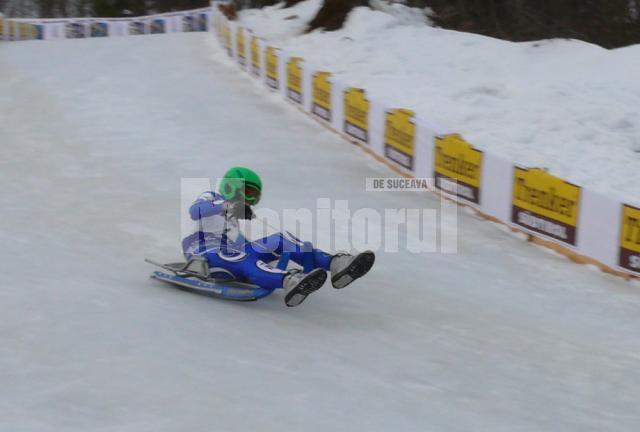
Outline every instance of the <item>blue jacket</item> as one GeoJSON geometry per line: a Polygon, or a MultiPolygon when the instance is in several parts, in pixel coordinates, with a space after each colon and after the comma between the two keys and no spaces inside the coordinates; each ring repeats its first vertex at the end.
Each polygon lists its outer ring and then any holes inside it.
{"type": "Polygon", "coordinates": [[[182,244],[184,255],[198,254],[224,247],[242,250],[247,241],[240,231],[237,219],[228,213],[229,204],[222,196],[214,192],[210,191],[202,194],[192,205],[189,210],[190,217],[194,224],[191,234],[182,240],[182,244]]]}

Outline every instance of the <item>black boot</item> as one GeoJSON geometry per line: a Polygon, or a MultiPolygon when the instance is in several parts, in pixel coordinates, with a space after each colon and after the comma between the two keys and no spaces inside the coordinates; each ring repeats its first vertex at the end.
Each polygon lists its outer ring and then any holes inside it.
{"type": "Polygon", "coordinates": [[[325,270],[317,268],[306,274],[299,270],[291,270],[284,280],[283,287],[285,290],[285,304],[289,307],[294,307],[299,305],[305,300],[307,296],[321,288],[327,279],[327,274],[325,270]]]}
{"type": "Polygon", "coordinates": [[[365,275],[372,267],[375,261],[375,254],[371,251],[365,251],[355,256],[348,254],[338,254],[333,257],[330,264],[332,286],[337,289],[341,289],[345,287],[355,280],[365,275]]]}

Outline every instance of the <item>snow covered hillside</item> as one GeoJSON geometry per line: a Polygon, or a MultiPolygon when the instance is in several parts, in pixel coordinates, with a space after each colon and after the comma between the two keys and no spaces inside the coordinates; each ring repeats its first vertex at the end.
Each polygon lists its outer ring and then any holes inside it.
{"type": "Polygon", "coordinates": [[[366,431],[409,431],[630,432],[640,429],[637,402],[640,398],[640,286],[577,265],[524,242],[465,212],[459,214],[459,254],[379,253],[377,265],[366,280],[338,292],[327,285],[298,308],[286,309],[281,292],[253,304],[233,304],[183,292],[149,279],[151,269],[142,259],[172,260],[178,258],[180,178],[218,176],[231,165],[246,164],[261,172],[265,185],[262,205],[275,209],[313,207],[318,196],[350,200],[352,208],[438,207],[440,201],[430,194],[364,193],[364,178],[393,176],[390,170],[309,119],[238,72],[209,34],[181,34],[41,42],[19,42],[0,45],[0,184],[0,432],[366,431]]]}
{"type": "Polygon", "coordinates": [[[610,51],[579,41],[553,40],[525,43],[513,43],[476,35],[428,27],[420,14],[401,5],[387,6],[384,12],[360,7],[352,12],[344,29],[336,32],[302,34],[305,26],[321,4],[321,0],[308,0],[292,8],[273,7],[241,12],[241,22],[260,36],[322,68],[332,72],[343,82],[367,89],[371,96],[392,106],[414,109],[422,116],[449,130],[460,132],[476,146],[528,166],[549,168],[551,172],[584,187],[634,201],[640,200],[640,122],[640,87],[637,78],[640,74],[640,45],[610,51]]]}

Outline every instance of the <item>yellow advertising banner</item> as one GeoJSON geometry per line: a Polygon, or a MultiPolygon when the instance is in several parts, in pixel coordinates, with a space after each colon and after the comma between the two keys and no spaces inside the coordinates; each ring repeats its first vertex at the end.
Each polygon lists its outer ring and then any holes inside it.
{"type": "Polygon", "coordinates": [[[404,109],[395,109],[387,112],[385,116],[385,156],[389,159],[410,170],[413,170],[415,155],[415,146],[416,128],[414,120],[415,113],[413,111],[404,109]]]}
{"type": "Polygon", "coordinates": [[[287,97],[291,100],[299,104],[303,104],[302,76],[303,72],[301,64],[304,60],[300,57],[291,57],[287,65],[287,97]]]}
{"type": "Polygon", "coordinates": [[[19,27],[17,22],[13,21],[7,21],[7,24],[9,28],[9,40],[14,41],[18,41],[19,39],[19,27]]]}
{"type": "Polygon", "coordinates": [[[437,137],[436,136],[434,152],[434,173],[436,188],[463,199],[476,204],[480,204],[480,195],[483,152],[475,148],[459,134],[451,134],[437,137]]]}
{"type": "Polygon", "coordinates": [[[265,57],[266,63],[266,81],[268,86],[274,89],[279,89],[278,64],[278,55],[277,48],[270,46],[266,47],[266,53],[265,57]]]}
{"type": "Polygon", "coordinates": [[[36,38],[35,35],[35,26],[32,25],[28,23],[22,23],[20,29],[21,39],[26,40],[33,40],[36,38]]]}
{"type": "Polygon", "coordinates": [[[368,124],[369,110],[369,101],[367,100],[365,90],[357,88],[350,88],[344,91],[344,132],[348,135],[361,141],[368,143],[368,132],[369,128],[368,124]]]}
{"type": "Polygon", "coordinates": [[[528,169],[515,166],[514,172],[512,204],[512,222],[532,231],[542,234],[564,243],[575,246],[581,199],[581,187],[554,176],[542,169],[534,168],[528,169]]]}
{"type": "Polygon", "coordinates": [[[228,37],[230,33],[229,25],[228,22],[223,19],[221,22],[221,26],[220,29],[225,48],[227,48],[228,51],[230,47],[230,38],[228,37]]]}
{"type": "Polygon", "coordinates": [[[619,265],[623,268],[640,274],[640,209],[629,205],[623,205],[621,227],[619,261],[619,265]]]}
{"type": "Polygon", "coordinates": [[[313,75],[312,84],[313,90],[312,113],[326,121],[330,122],[332,117],[332,84],[330,80],[331,74],[330,72],[317,72],[313,75]]]}
{"type": "Polygon", "coordinates": [[[251,70],[254,75],[259,76],[261,70],[260,63],[260,59],[259,42],[258,37],[254,35],[251,38],[250,44],[251,54],[251,70]]]}
{"type": "Polygon", "coordinates": [[[231,31],[230,27],[227,23],[223,23],[223,27],[224,45],[227,50],[229,56],[233,56],[232,46],[232,42],[231,31]]]}
{"type": "Polygon", "coordinates": [[[243,27],[238,27],[236,34],[236,41],[238,57],[238,63],[245,67],[246,64],[246,50],[245,35],[243,27]]]}

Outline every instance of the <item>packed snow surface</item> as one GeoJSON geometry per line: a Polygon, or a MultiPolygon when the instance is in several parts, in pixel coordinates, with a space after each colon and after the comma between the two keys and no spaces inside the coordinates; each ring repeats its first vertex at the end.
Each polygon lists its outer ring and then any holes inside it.
{"type": "Polygon", "coordinates": [[[610,51],[581,41],[551,40],[523,43],[514,43],[472,34],[445,30],[426,25],[427,19],[418,10],[399,5],[381,7],[385,2],[376,2],[383,10],[356,8],[349,16],[344,28],[340,31],[304,33],[306,24],[319,8],[322,0],[307,0],[294,7],[285,9],[279,6],[241,12],[241,22],[256,33],[276,45],[304,58],[316,67],[333,72],[343,83],[367,89],[370,96],[392,108],[400,107],[414,109],[422,117],[440,125],[444,130],[460,132],[475,146],[528,166],[549,168],[553,173],[587,188],[636,202],[640,202],[640,83],[640,45],[610,51]]]}
{"type": "Polygon", "coordinates": [[[393,176],[393,172],[271,95],[230,64],[209,34],[177,34],[156,36],[0,44],[0,184],[0,427],[2,432],[329,431],[487,431],[630,432],[640,430],[640,287],[572,263],[528,244],[465,212],[459,214],[459,254],[378,253],[378,263],[367,279],[339,292],[327,285],[298,308],[285,308],[281,292],[253,304],[236,304],[187,293],[150,279],[145,257],[168,261],[178,258],[180,185],[183,177],[217,176],[234,163],[251,166],[261,173],[266,187],[262,205],[276,209],[315,206],[315,198],[349,199],[352,208],[439,207],[439,200],[429,194],[364,193],[364,177],[393,176]]]}

